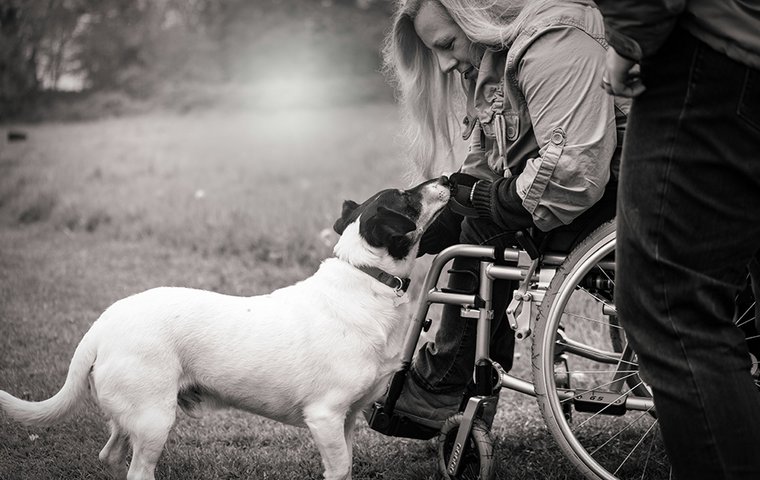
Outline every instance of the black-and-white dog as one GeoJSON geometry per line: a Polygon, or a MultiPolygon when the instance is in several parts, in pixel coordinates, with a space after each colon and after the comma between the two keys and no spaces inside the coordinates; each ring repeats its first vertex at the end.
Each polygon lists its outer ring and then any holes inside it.
{"type": "Polygon", "coordinates": [[[11,417],[26,424],[49,425],[61,419],[85,399],[87,388],[110,421],[111,436],[99,456],[119,478],[153,479],[155,467],[180,407],[191,415],[201,406],[232,406],[292,425],[308,427],[322,456],[326,479],[350,479],[352,436],[357,415],[383,392],[391,374],[400,367],[400,349],[407,328],[404,293],[422,234],[450,199],[450,183],[444,176],[411,189],[382,191],[360,205],[347,200],[334,227],[341,236],[334,249],[336,258],[326,259],[312,277],[264,296],[236,297],[186,288],[157,288],[120,300],[107,309],[84,336],[74,354],[64,386],[53,398],[40,402],[26,402],[0,390],[0,408],[11,417]],[[127,472],[126,457],[131,445],[133,456],[127,472]]]}

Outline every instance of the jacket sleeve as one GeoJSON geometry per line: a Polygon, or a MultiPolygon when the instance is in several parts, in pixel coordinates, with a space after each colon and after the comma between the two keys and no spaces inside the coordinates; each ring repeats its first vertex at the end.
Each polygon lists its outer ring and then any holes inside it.
{"type": "Polygon", "coordinates": [[[539,151],[538,157],[528,159],[524,169],[514,180],[516,193],[522,200],[522,206],[532,215],[535,225],[545,231],[570,223],[602,197],[610,175],[610,165],[617,143],[614,99],[600,87],[606,51],[596,40],[580,29],[567,25],[560,25],[547,30],[531,38],[531,42],[515,59],[517,67],[515,80],[526,103],[539,151]]]}
{"type": "Polygon", "coordinates": [[[685,8],[686,0],[597,0],[597,4],[604,16],[608,41],[618,54],[636,62],[655,53],[665,41],[674,27],[678,17],[685,8]]]}

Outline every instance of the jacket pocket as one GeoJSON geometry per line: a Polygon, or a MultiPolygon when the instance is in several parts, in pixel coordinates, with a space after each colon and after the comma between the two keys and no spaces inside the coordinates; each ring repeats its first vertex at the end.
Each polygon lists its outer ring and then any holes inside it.
{"type": "Polygon", "coordinates": [[[478,123],[477,117],[466,115],[462,121],[462,139],[465,140],[469,139],[478,123]]]}

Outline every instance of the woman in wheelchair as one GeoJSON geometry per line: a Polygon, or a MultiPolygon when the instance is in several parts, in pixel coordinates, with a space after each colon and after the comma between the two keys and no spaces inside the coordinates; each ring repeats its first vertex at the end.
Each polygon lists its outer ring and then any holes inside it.
{"type": "MultiPolygon", "coordinates": [[[[600,86],[606,43],[602,17],[591,0],[537,0],[521,2],[514,0],[408,0],[400,3],[384,52],[386,64],[397,83],[418,172],[429,178],[443,171],[435,162],[452,153],[454,119],[464,117],[462,138],[469,141],[469,152],[452,178],[456,183],[455,199],[424,236],[420,254],[440,252],[445,247],[459,243],[505,247],[515,245],[515,232],[529,229],[539,243],[561,242],[568,251],[573,242],[614,214],[616,176],[627,102],[608,96],[600,86]]],[[[466,400],[473,369],[476,320],[461,318],[459,306],[445,305],[434,342],[426,343],[416,354],[394,413],[417,427],[403,434],[416,438],[432,437],[446,420],[466,400]]],[[[503,316],[512,288],[503,280],[494,284],[491,357],[508,370],[512,364],[514,334],[503,316]]],[[[457,258],[450,273],[448,289],[471,293],[477,286],[477,261],[457,258]]]]}

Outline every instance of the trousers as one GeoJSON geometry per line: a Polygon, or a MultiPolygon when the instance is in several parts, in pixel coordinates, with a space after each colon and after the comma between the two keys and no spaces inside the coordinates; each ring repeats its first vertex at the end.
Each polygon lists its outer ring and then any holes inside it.
{"type": "Polygon", "coordinates": [[[760,479],[760,395],[750,373],[750,356],[743,332],[733,323],[735,298],[745,285],[748,265],[756,259],[760,240],[760,73],[714,50],[681,28],[676,29],[657,53],[641,63],[642,80],[647,90],[633,101],[624,144],[617,209],[616,304],[619,318],[639,359],[641,377],[651,387],[662,435],[676,478],[684,480],[760,479]]]}
{"type": "MultiPolygon", "coordinates": [[[[426,390],[432,393],[457,395],[462,393],[473,375],[475,352],[477,319],[460,317],[460,306],[444,305],[434,342],[428,342],[422,346],[415,357],[410,371],[412,379],[426,390]]],[[[514,232],[506,232],[491,221],[474,218],[462,218],[447,209],[434,225],[435,241],[432,250],[436,252],[448,246],[459,243],[494,246],[498,248],[505,248],[514,244],[514,232]]],[[[496,279],[493,286],[493,304],[494,316],[491,327],[491,339],[490,344],[491,358],[507,370],[512,366],[515,341],[514,333],[505,318],[508,296],[514,288],[509,287],[512,282],[496,279]]],[[[474,259],[458,258],[453,261],[447,285],[449,289],[465,292],[477,293],[479,269],[479,261],[474,259]]]]}

